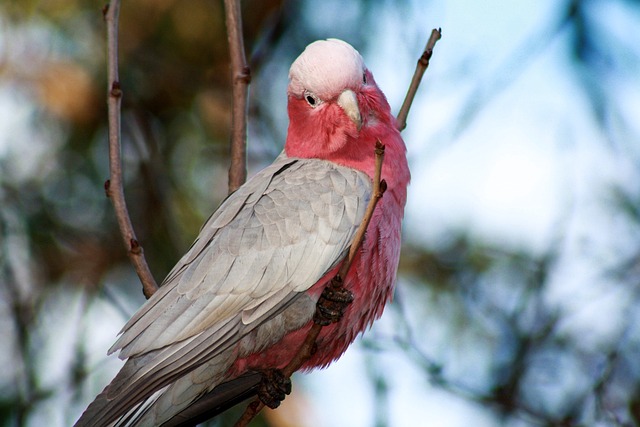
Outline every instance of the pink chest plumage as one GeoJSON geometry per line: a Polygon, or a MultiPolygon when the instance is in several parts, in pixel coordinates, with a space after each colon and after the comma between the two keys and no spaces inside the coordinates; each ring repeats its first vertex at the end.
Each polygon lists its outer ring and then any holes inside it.
{"type": "MultiPolygon", "coordinates": [[[[410,177],[403,144],[397,132],[382,132],[378,129],[371,130],[377,130],[381,140],[388,141],[382,176],[388,184],[388,188],[374,213],[361,248],[345,280],[345,286],[353,292],[355,298],[340,321],[323,328],[317,342],[317,351],[307,363],[303,365],[303,369],[326,366],[339,357],[360,333],[366,329],[382,314],[385,304],[392,298],[400,254],[401,240],[401,227],[406,199],[406,190],[410,177]]],[[[240,371],[253,367],[269,366],[283,368],[294,357],[312,325],[311,320],[307,325],[286,335],[276,344],[262,352],[237,361],[235,368],[240,371]]],[[[339,269],[338,264],[306,292],[316,300],[328,282],[332,279],[339,269]]],[[[369,174],[369,162],[362,162],[359,168],[369,174]]],[[[378,139],[369,137],[370,142],[378,139]]],[[[374,144],[370,144],[372,154],[374,144]]]]}
{"type": "MultiPolygon", "coordinates": [[[[382,314],[385,305],[392,297],[400,252],[400,241],[402,212],[403,206],[386,193],[384,203],[380,202],[369,226],[365,240],[345,280],[345,286],[353,292],[355,298],[340,321],[323,328],[317,341],[317,351],[307,363],[303,365],[303,369],[326,366],[341,356],[357,336],[382,314]]],[[[282,368],[294,357],[312,325],[311,320],[307,325],[286,335],[278,342],[267,350],[237,361],[234,371],[238,372],[248,369],[268,366],[282,368]]],[[[307,293],[317,299],[326,285],[339,269],[338,265],[315,284],[307,293]]]]}

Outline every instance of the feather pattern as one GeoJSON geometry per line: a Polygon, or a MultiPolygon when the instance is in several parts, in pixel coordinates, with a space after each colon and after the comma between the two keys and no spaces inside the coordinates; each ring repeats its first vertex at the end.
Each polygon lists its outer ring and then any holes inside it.
{"type": "MultiPolygon", "coordinates": [[[[177,378],[198,369],[211,369],[211,365],[220,366],[219,358],[230,353],[242,338],[317,282],[345,253],[362,218],[371,193],[371,182],[367,175],[323,160],[289,158],[283,153],[273,164],[256,175],[223,203],[202,228],[198,237],[190,249],[171,271],[160,289],[125,326],[110,352],[120,351],[119,357],[129,359],[118,376],[103,392],[109,404],[97,409],[96,418],[111,419],[113,414],[123,413],[167,386],[177,378]],[[297,200],[291,205],[287,200],[297,200]],[[339,192],[333,191],[337,184],[339,192]]],[[[174,391],[189,379],[185,377],[169,389],[174,391]]],[[[263,347],[272,343],[255,341],[255,345],[263,347]]]]}

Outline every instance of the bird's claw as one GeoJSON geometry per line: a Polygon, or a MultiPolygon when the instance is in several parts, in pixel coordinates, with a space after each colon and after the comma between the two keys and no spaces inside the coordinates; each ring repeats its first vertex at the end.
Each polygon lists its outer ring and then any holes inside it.
{"type": "Polygon", "coordinates": [[[316,305],[316,310],[314,316],[314,322],[322,326],[326,326],[332,323],[338,322],[340,320],[349,304],[353,301],[354,297],[353,293],[340,285],[338,286],[330,285],[325,287],[316,305]]]}
{"type": "Polygon", "coordinates": [[[258,396],[264,405],[272,409],[277,408],[287,395],[291,393],[291,380],[283,374],[281,370],[277,369],[268,369],[261,372],[262,376],[262,380],[258,389],[258,396]]]}

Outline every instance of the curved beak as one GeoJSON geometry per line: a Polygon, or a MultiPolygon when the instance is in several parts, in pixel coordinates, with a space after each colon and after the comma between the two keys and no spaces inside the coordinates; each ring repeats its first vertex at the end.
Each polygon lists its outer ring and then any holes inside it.
{"type": "Polygon", "coordinates": [[[357,99],[356,94],[351,90],[347,89],[340,94],[337,100],[338,105],[344,110],[347,115],[354,123],[359,131],[361,129],[362,123],[361,116],[357,99]]]}

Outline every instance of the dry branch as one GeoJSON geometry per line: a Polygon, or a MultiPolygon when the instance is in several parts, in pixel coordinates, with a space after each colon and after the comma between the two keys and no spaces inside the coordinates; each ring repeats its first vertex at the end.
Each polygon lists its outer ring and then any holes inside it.
{"type": "Polygon", "coordinates": [[[407,117],[413,101],[424,74],[429,65],[430,60],[436,43],[441,37],[441,28],[437,29],[433,29],[424,51],[418,61],[416,67],[413,77],[403,103],[397,117],[397,123],[396,125],[399,131],[405,130],[407,117]]]}
{"type": "Polygon", "coordinates": [[[158,288],[145,259],[142,247],[136,237],[128,211],[124,194],[123,185],[121,155],[121,108],[122,90],[120,86],[118,72],[118,34],[119,0],[112,0],[103,12],[107,28],[107,50],[108,84],[107,92],[108,106],[109,150],[110,179],[105,182],[105,192],[112,202],[114,207],[121,235],[122,235],[127,253],[142,283],[144,296],[148,299],[158,288]]]}
{"type": "Polygon", "coordinates": [[[241,13],[239,0],[224,0],[225,17],[231,61],[233,92],[232,125],[230,147],[230,161],[228,185],[228,192],[232,193],[245,182],[247,174],[246,160],[248,88],[251,78],[250,69],[247,62],[244,48],[241,13]]]}

